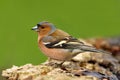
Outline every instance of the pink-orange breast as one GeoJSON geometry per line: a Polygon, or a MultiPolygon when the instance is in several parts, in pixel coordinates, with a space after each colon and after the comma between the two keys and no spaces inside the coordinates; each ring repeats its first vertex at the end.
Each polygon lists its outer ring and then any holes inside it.
{"type": "Polygon", "coordinates": [[[47,56],[54,59],[61,60],[66,60],[70,58],[71,58],[71,54],[70,54],[69,50],[63,49],[49,48],[46,47],[42,42],[43,41],[39,42],[39,47],[42,52],[47,56]]]}

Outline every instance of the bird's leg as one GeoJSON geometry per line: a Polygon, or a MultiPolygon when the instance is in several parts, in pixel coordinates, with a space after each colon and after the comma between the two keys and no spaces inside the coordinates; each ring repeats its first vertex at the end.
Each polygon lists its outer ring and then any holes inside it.
{"type": "Polygon", "coordinates": [[[65,62],[63,61],[57,60],[50,58],[48,58],[48,59],[45,64],[45,65],[55,67],[61,67],[61,65],[65,62]]]}

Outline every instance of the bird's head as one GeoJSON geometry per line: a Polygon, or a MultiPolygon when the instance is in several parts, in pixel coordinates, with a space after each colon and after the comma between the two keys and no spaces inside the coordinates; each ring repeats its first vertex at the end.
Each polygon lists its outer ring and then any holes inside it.
{"type": "Polygon", "coordinates": [[[45,22],[41,22],[39,23],[34,27],[31,29],[33,30],[37,32],[39,32],[37,33],[41,36],[46,36],[51,34],[56,30],[55,26],[51,23],[47,22],[43,21],[45,22]]]}

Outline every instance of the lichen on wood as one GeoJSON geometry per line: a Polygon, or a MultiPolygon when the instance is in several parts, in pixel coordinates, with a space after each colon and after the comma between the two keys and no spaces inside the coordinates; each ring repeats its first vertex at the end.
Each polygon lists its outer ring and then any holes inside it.
{"type": "Polygon", "coordinates": [[[50,59],[43,63],[39,65],[36,65],[28,64],[18,67],[19,66],[14,66],[11,68],[4,70],[3,69],[2,76],[9,80],[119,80],[120,72],[120,65],[117,59],[116,59],[109,54],[97,53],[88,52],[84,52],[77,55],[71,60],[67,61],[61,61],[50,59]]]}

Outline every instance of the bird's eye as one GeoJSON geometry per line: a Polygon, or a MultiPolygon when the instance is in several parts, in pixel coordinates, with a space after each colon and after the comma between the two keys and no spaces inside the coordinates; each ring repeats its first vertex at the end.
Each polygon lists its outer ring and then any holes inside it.
{"type": "Polygon", "coordinates": [[[41,25],[41,29],[44,29],[46,27],[42,26],[41,25]]]}

